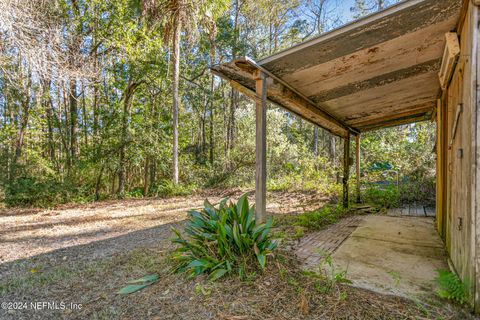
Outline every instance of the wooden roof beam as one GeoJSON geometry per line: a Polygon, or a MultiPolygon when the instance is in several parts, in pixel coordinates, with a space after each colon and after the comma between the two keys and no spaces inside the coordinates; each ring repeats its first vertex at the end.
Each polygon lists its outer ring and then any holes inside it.
{"type": "Polygon", "coordinates": [[[247,57],[243,57],[234,61],[233,64],[243,72],[250,74],[253,79],[258,72],[264,73],[270,80],[267,92],[267,99],[290,111],[338,136],[345,138],[349,133],[356,135],[359,131],[347,125],[324,110],[313,102],[267,70],[260,66],[253,60],[247,57]]]}
{"type": "MultiPolygon", "coordinates": [[[[279,105],[292,113],[309,121],[323,128],[333,134],[343,137],[345,137],[348,131],[340,127],[330,125],[326,122],[322,120],[325,115],[319,110],[315,108],[311,108],[310,106],[304,106],[308,109],[303,109],[299,111],[300,106],[299,105],[300,102],[296,102],[294,96],[290,96],[290,99],[280,99],[276,97],[269,96],[268,101],[270,102],[279,105]],[[308,119],[306,115],[305,110],[308,114],[308,119]]],[[[256,92],[233,80],[227,79],[220,73],[212,69],[212,73],[225,79],[236,90],[244,94],[248,97],[254,100],[258,98],[256,92]]],[[[270,89],[270,95],[272,91],[278,92],[284,89],[280,85],[269,83],[267,93],[270,89]]]]}
{"type": "Polygon", "coordinates": [[[275,103],[296,114],[300,115],[304,118],[334,134],[345,138],[349,132],[358,133],[358,131],[354,132],[338,120],[322,110],[318,108],[301,97],[301,96],[284,85],[274,80],[268,87],[268,93],[269,99],[275,103]]]}
{"type": "Polygon", "coordinates": [[[402,125],[417,122],[426,121],[431,119],[431,115],[432,111],[427,113],[415,114],[401,118],[390,120],[383,122],[370,125],[362,127],[359,129],[363,132],[369,131],[402,125]]]}
{"type": "Polygon", "coordinates": [[[410,107],[409,110],[401,112],[396,111],[388,114],[379,116],[375,115],[359,117],[351,120],[347,120],[349,124],[361,130],[361,128],[371,126],[380,123],[385,123],[389,121],[395,121],[395,120],[415,115],[431,113],[435,108],[435,101],[431,101],[418,105],[410,107]]]}

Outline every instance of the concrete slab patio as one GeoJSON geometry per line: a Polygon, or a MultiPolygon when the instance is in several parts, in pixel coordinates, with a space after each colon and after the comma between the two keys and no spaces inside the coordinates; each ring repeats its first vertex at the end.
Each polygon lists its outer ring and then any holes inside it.
{"type": "MultiPolygon", "coordinates": [[[[347,278],[352,281],[352,285],[385,294],[391,294],[411,298],[422,298],[434,296],[437,288],[435,280],[438,269],[448,269],[447,258],[443,244],[435,229],[433,217],[369,215],[361,217],[361,221],[355,220],[358,227],[331,253],[336,270],[347,270],[347,278]]],[[[321,259],[317,249],[322,247],[322,243],[312,244],[310,240],[307,244],[301,242],[298,251],[305,256],[305,251],[310,251],[311,255],[305,261],[305,267],[311,269],[318,268],[321,259]],[[313,257],[317,257],[318,265],[312,266],[313,257]]],[[[332,225],[329,229],[320,231],[314,238],[322,239],[321,233],[327,233],[333,235],[336,227],[332,225]]]]}
{"type": "Polygon", "coordinates": [[[408,297],[414,297],[431,296],[437,289],[435,279],[438,269],[448,269],[447,259],[443,244],[434,227],[434,220],[430,218],[414,217],[366,216],[361,224],[335,252],[332,257],[335,265],[340,268],[347,268],[347,278],[356,286],[387,294],[393,294],[408,297]]]}

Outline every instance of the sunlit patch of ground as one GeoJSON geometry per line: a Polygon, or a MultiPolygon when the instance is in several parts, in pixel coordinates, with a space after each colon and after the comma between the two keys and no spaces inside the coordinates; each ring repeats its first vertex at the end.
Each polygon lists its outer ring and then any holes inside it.
{"type": "MultiPolygon", "coordinates": [[[[242,190],[227,190],[227,191],[164,199],[146,199],[109,201],[84,205],[65,206],[55,209],[1,209],[0,214],[0,277],[14,276],[18,272],[22,273],[38,265],[45,266],[67,263],[69,259],[74,258],[74,262],[108,257],[114,253],[141,247],[147,247],[160,239],[168,239],[171,235],[171,228],[185,219],[188,210],[201,207],[206,197],[211,203],[216,203],[226,196],[236,199],[242,194],[242,190]]],[[[276,214],[299,213],[321,206],[326,199],[314,194],[273,192],[269,194],[269,202],[267,210],[276,214]]],[[[250,197],[253,202],[253,192],[250,190],[250,197]]]]}
{"type": "MultiPolygon", "coordinates": [[[[324,281],[302,273],[292,253],[285,252],[285,259],[276,261],[270,260],[267,271],[258,275],[255,281],[243,282],[231,277],[213,284],[201,278],[192,280],[170,272],[168,256],[173,247],[170,240],[172,226],[180,226],[188,209],[200,207],[206,195],[213,204],[228,194],[237,199],[243,192],[239,190],[176,198],[113,201],[77,206],[67,206],[53,210],[19,209],[3,209],[0,213],[0,301],[17,302],[58,302],[81,304],[81,310],[0,310],[0,319],[231,319],[379,319],[434,318],[455,319],[468,317],[464,310],[446,305],[424,307],[404,299],[386,296],[341,285],[326,291],[324,281]],[[160,281],[150,287],[129,296],[120,296],[116,293],[127,281],[152,273],[160,274],[160,281]]],[[[321,207],[327,199],[315,193],[269,193],[268,212],[277,215],[294,215],[321,207]]]]}

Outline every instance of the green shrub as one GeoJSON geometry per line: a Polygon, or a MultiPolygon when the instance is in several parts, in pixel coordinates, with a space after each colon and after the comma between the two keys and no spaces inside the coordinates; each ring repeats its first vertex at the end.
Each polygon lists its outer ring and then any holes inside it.
{"type": "Polygon", "coordinates": [[[396,185],[388,185],[390,186],[382,187],[376,186],[372,186],[366,189],[364,193],[364,198],[366,202],[371,203],[386,208],[390,208],[399,207],[401,204],[400,197],[400,193],[396,185]]]}
{"type": "Polygon", "coordinates": [[[208,273],[211,280],[215,280],[227,274],[237,271],[241,279],[245,279],[250,268],[257,264],[263,269],[266,263],[266,256],[271,255],[277,244],[271,240],[269,235],[273,221],[271,219],[265,224],[256,224],[254,214],[254,207],[249,205],[247,196],[243,195],[236,204],[231,202],[227,206],[227,198],[221,201],[217,209],[206,200],[203,209],[199,211],[193,210],[189,212],[185,228],[186,238],[178,230],[174,229],[177,238],[172,241],[180,245],[174,252],[172,256],[175,265],[174,269],[179,272],[185,272],[192,276],[208,273]]]}
{"type": "Polygon", "coordinates": [[[400,183],[400,196],[402,203],[407,203],[420,202],[424,204],[434,206],[435,204],[435,178],[434,177],[430,178],[426,178],[419,180],[411,180],[405,181],[400,183]]]}
{"type": "Polygon", "coordinates": [[[333,205],[327,205],[320,209],[310,212],[308,212],[298,215],[295,224],[296,226],[300,226],[306,228],[310,230],[317,230],[327,225],[332,224],[336,222],[348,212],[342,205],[331,206],[333,205]]]}
{"type": "Polygon", "coordinates": [[[49,207],[73,201],[78,202],[87,202],[90,200],[88,196],[90,192],[89,193],[88,187],[80,188],[68,182],[62,182],[51,179],[40,180],[33,177],[24,176],[16,179],[11,183],[7,184],[5,190],[5,204],[8,206],[26,206],[49,207]]]}
{"type": "Polygon", "coordinates": [[[191,185],[174,184],[171,180],[162,180],[159,184],[152,187],[149,192],[150,195],[159,197],[178,196],[182,196],[191,194],[195,190],[195,186],[191,185]]]}
{"type": "Polygon", "coordinates": [[[437,283],[441,286],[437,293],[441,298],[445,298],[449,300],[455,301],[461,304],[465,304],[467,301],[467,295],[468,289],[466,284],[462,282],[456,274],[446,270],[438,270],[438,276],[436,279],[437,283]]]}
{"type": "Polygon", "coordinates": [[[126,198],[142,198],[144,195],[143,188],[137,187],[130,190],[126,191],[126,195],[125,193],[126,198]]]}

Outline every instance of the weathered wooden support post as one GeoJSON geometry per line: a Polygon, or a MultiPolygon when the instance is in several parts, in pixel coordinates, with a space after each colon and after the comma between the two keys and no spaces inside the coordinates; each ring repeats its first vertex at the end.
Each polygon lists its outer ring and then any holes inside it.
{"type": "Polygon", "coordinates": [[[355,139],[356,143],[356,183],[356,202],[359,203],[361,202],[360,187],[360,147],[361,135],[357,134],[355,139]]]}
{"type": "Polygon", "coordinates": [[[256,179],[255,202],[255,219],[257,223],[264,222],[266,217],[266,121],[267,99],[267,76],[261,71],[256,74],[256,92],[257,96],[256,103],[256,179]]]}
{"type": "Polygon", "coordinates": [[[344,139],[344,146],[343,167],[344,170],[343,175],[343,204],[344,208],[347,208],[349,204],[349,194],[348,182],[349,178],[350,156],[350,133],[347,133],[346,137],[344,139]]]}

